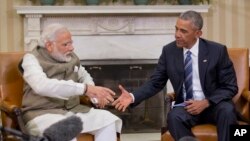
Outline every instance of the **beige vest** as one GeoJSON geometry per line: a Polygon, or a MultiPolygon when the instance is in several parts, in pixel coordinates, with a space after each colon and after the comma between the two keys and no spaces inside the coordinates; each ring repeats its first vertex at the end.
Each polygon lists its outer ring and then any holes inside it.
{"type": "MultiPolygon", "coordinates": [[[[35,93],[27,83],[25,83],[24,88],[24,94],[23,98],[22,109],[24,114],[24,118],[25,122],[29,121],[37,116],[48,113],[63,114],[64,114],[69,111],[76,112],[88,112],[90,108],[86,106],[82,105],[80,105],[80,101],[79,96],[74,96],[69,98],[69,100],[64,100],[56,98],[41,96],[35,93]]],[[[48,78],[52,78],[60,80],[72,80],[76,82],[78,82],[78,73],[73,71],[76,65],[79,69],[80,63],[79,59],[73,52],[72,54],[72,58],[70,62],[59,62],[55,60],[50,56],[45,48],[41,47],[36,47],[31,53],[36,57],[47,76],[48,78]]]]}

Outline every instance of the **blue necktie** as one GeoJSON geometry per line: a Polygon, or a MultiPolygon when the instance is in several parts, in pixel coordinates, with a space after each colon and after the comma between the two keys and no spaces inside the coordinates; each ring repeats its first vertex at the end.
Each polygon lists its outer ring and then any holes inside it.
{"type": "Polygon", "coordinates": [[[193,97],[193,90],[192,75],[192,61],[191,54],[193,54],[189,51],[188,50],[186,54],[187,54],[184,64],[185,62],[185,66],[184,71],[185,69],[184,78],[185,78],[184,82],[186,93],[186,100],[192,99],[193,97]]]}

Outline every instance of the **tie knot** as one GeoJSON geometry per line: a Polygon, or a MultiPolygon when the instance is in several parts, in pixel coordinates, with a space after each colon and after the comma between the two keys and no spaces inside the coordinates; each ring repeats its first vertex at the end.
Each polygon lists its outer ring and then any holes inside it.
{"type": "Polygon", "coordinates": [[[186,55],[187,53],[187,56],[190,56],[192,54],[191,51],[187,51],[186,55]]]}

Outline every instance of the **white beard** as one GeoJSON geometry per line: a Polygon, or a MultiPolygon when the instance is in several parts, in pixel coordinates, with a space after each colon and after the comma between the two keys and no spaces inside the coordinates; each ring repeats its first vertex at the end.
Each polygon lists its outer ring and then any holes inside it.
{"type": "Polygon", "coordinates": [[[52,57],[56,60],[60,62],[69,62],[71,59],[72,58],[70,54],[72,53],[69,53],[63,54],[58,51],[56,47],[53,49],[55,49],[51,54],[52,57]]]}

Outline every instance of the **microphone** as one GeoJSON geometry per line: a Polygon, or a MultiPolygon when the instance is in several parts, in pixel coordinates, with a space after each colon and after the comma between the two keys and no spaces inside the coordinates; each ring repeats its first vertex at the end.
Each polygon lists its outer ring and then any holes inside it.
{"type": "Polygon", "coordinates": [[[81,132],[83,128],[82,127],[83,124],[80,118],[76,116],[71,116],[67,118],[66,118],[55,123],[50,126],[44,131],[43,136],[50,141],[69,141],[76,137],[81,132]]]}

